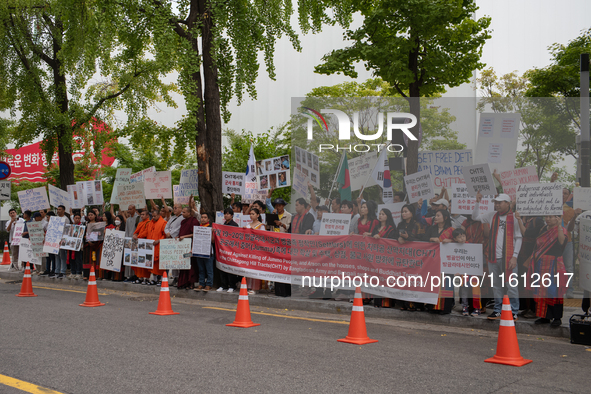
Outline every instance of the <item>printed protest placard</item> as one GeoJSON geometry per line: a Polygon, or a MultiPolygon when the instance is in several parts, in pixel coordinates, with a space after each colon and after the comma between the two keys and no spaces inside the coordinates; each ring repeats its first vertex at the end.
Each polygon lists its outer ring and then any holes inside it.
{"type": "Polygon", "coordinates": [[[155,172],[156,170],[154,166],[151,167],[130,175],[130,183],[135,183],[144,182],[145,180],[145,175],[148,173],[155,172]]]}
{"type": "Polygon", "coordinates": [[[324,213],[322,217],[320,229],[320,235],[348,235],[350,232],[351,215],[347,214],[328,213],[324,213]]]}
{"type": "Polygon", "coordinates": [[[129,168],[118,168],[117,171],[115,180],[112,191],[110,202],[112,204],[119,204],[119,201],[117,191],[117,186],[130,184],[131,170],[133,169],[129,168]]]}
{"type": "Polygon", "coordinates": [[[573,191],[573,208],[575,209],[579,208],[584,211],[591,210],[591,188],[587,187],[575,187],[573,191]]]}
{"type": "Polygon", "coordinates": [[[51,206],[56,208],[61,205],[65,206],[66,211],[69,211],[71,206],[70,201],[70,196],[68,192],[49,184],[48,186],[49,196],[51,206]]]}
{"type": "Polygon", "coordinates": [[[222,193],[229,194],[243,195],[245,186],[245,173],[227,172],[222,172],[222,193]]]}
{"type": "Polygon", "coordinates": [[[224,212],[217,211],[216,213],[216,217],[215,222],[217,224],[221,224],[223,225],[225,221],[224,216],[224,212]]]}
{"type": "Polygon", "coordinates": [[[106,222],[98,222],[97,224],[90,229],[89,230],[86,235],[86,240],[91,242],[95,242],[102,241],[104,238],[105,230],[106,226],[106,222]]]}
{"type": "Polygon", "coordinates": [[[489,114],[481,114],[480,118],[479,129],[479,138],[482,137],[492,137],[494,129],[494,122],[495,118],[494,117],[486,116],[489,114]]]}
{"type": "Polygon", "coordinates": [[[555,215],[562,216],[563,212],[562,192],[563,186],[561,183],[537,183],[531,184],[519,185],[517,189],[517,211],[523,216],[538,216],[555,215]]]}
{"type": "Polygon", "coordinates": [[[181,176],[179,185],[174,185],[173,188],[174,203],[185,204],[185,205],[189,204],[190,197],[191,195],[196,196],[198,195],[198,169],[186,169],[181,171],[181,176]]]}
{"type": "Polygon", "coordinates": [[[245,185],[245,190],[241,201],[245,203],[252,203],[257,200],[265,201],[266,197],[267,197],[268,191],[264,190],[265,191],[259,191],[257,182],[255,176],[255,181],[246,180],[245,185]]]}
{"type": "Polygon", "coordinates": [[[29,233],[29,239],[30,243],[31,251],[36,259],[39,259],[43,257],[47,257],[49,255],[47,253],[43,252],[45,233],[42,222],[36,222],[34,221],[27,224],[27,228],[29,233]]]}
{"type": "Polygon", "coordinates": [[[307,197],[308,193],[308,177],[300,170],[296,168],[294,171],[294,179],[292,187],[293,191],[297,192],[298,193],[303,197],[307,197]]]}
{"type": "Polygon", "coordinates": [[[418,202],[421,199],[425,200],[430,198],[435,195],[432,179],[429,169],[427,169],[420,172],[415,173],[410,175],[404,176],[404,180],[406,187],[409,200],[410,203],[418,202]]]}
{"type": "Polygon", "coordinates": [[[100,268],[106,270],[117,272],[121,272],[121,266],[124,244],[125,232],[112,229],[107,229],[105,233],[102,251],[101,255],[100,268]]]}
{"type": "Polygon", "coordinates": [[[579,226],[579,282],[580,287],[588,291],[591,291],[591,219],[581,218],[579,226]]]}
{"type": "Polygon", "coordinates": [[[504,171],[499,174],[501,179],[501,184],[503,188],[503,193],[508,194],[515,201],[516,195],[516,190],[518,185],[534,183],[538,183],[539,181],[537,173],[535,166],[530,166],[506,171],[504,171]]]}
{"type": "Polygon", "coordinates": [[[86,226],[80,225],[66,224],[64,227],[64,234],[62,238],[61,245],[60,249],[79,251],[81,250],[82,242],[85,232],[86,226]]]}
{"type": "Polygon", "coordinates": [[[520,113],[480,113],[478,139],[476,147],[474,151],[474,164],[479,164],[490,163],[491,170],[496,169],[498,173],[514,169],[517,150],[519,131],[520,117],[520,113]]]}
{"type": "Polygon", "coordinates": [[[376,165],[379,156],[374,151],[369,153],[363,154],[355,158],[348,160],[350,182],[352,191],[359,190],[366,184],[366,187],[377,185],[376,181],[371,176],[372,172],[376,165]]]}
{"type": "Polygon", "coordinates": [[[182,257],[186,254],[191,253],[192,246],[190,238],[186,238],[179,241],[173,238],[168,239],[162,239],[160,242],[160,250],[159,265],[160,269],[178,269],[187,270],[191,268],[190,257],[182,257]]]}
{"type": "Polygon", "coordinates": [[[211,254],[211,247],[212,227],[194,226],[193,244],[192,251],[193,256],[202,257],[209,257],[211,254]]]}
{"type": "Polygon", "coordinates": [[[441,272],[446,274],[457,275],[468,275],[483,276],[483,249],[481,244],[472,244],[466,243],[462,244],[454,243],[440,243],[441,272]]]}
{"type": "Polygon", "coordinates": [[[84,191],[83,195],[83,199],[84,205],[101,205],[104,201],[103,196],[102,181],[98,180],[93,181],[87,181],[81,182],[84,191]]]}
{"type": "Polygon", "coordinates": [[[138,209],[142,209],[146,207],[146,200],[144,192],[144,182],[131,183],[133,184],[123,185],[117,186],[117,191],[119,198],[119,203],[120,207],[126,208],[130,205],[134,205],[138,209]]]}
{"type": "Polygon", "coordinates": [[[38,211],[44,209],[50,209],[50,205],[45,187],[36,188],[24,190],[17,193],[22,212],[29,210],[32,212],[38,211]]]}
{"type": "Polygon", "coordinates": [[[382,204],[378,205],[378,214],[384,208],[385,208],[391,211],[393,220],[394,220],[395,225],[399,225],[398,224],[401,220],[401,213],[402,207],[407,203],[403,202],[399,202],[401,203],[394,203],[382,204]]]}
{"type": "Polygon", "coordinates": [[[464,177],[468,192],[471,196],[475,197],[480,190],[482,195],[496,195],[497,191],[495,185],[488,163],[469,166],[464,166],[463,171],[464,177]]]}
{"type": "Polygon", "coordinates": [[[428,170],[433,181],[434,186],[438,188],[445,187],[450,187],[452,183],[464,183],[462,167],[472,165],[472,150],[451,150],[449,151],[431,151],[419,152],[418,157],[418,166],[417,171],[419,172],[428,170]]]}
{"type": "Polygon", "coordinates": [[[19,247],[19,251],[18,260],[20,262],[28,262],[35,265],[41,265],[42,263],[41,258],[36,258],[32,250],[30,240],[28,239],[23,239],[19,247]]]}
{"type": "Polygon", "coordinates": [[[54,254],[59,254],[60,244],[64,231],[66,217],[50,216],[49,222],[47,226],[47,230],[45,236],[45,240],[43,248],[43,252],[54,254]]]}
{"type": "Polygon", "coordinates": [[[82,209],[84,206],[83,191],[84,190],[80,188],[78,184],[73,184],[75,185],[67,185],[67,189],[69,197],[70,203],[72,209],[82,209]]]}
{"type": "Polygon", "coordinates": [[[153,268],[154,256],[154,241],[146,239],[134,239],[130,237],[126,237],[124,240],[124,258],[123,256],[124,265],[133,267],[146,268],[150,269],[153,268]]]}
{"type": "Polygon", "coordinates": [[[8,200],[10,199],[11,191],[11,181],[0,181],[0,201],[4,200],[8,200]]]}
{"type": "Polygon", "coordinates": [[[24,231],[25,223],[24,221],[22,222],[17,222],[14,224],[14,231],[11,246],[19,246],[22,239],[22,234],[24,231]]]}
{"type": "Polygon", "coordinates": [[[319,189],[320,185],[319,160],[319,157],[314,154],[296,146],[295,149],[295,157],[296,169],[298,169],[304,173],[304,175],[308,177],[312,185],[319,189]]]}
{"type": "MultiPolygon", "coordinates": [[[[472,214],[476,203],[476,198],[469,195],[467,185],[463,184],[453,184],[450,189],[451,205],[451,214],[472,214]]],[[[479,205],[479,212],[481,213],[494,212],[494,204],[492,201],[493,196],[483,196],[479,205]]]]}

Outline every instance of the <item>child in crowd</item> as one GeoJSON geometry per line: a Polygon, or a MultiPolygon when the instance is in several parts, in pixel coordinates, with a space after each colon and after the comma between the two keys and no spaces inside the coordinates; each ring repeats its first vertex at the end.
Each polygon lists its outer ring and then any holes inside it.
{"type": "MultiPolygon", "coordinates": [[[[469,300],[471,293],[473,298],[477,299],[479,304],[479,295],[478,288],[472,288],[470,282],[471,276],[467,276],[466,282],[461,286],[459,290],[462,307],[462,316],[470,316],[469,307],[469,300]]],[[[457,228],[452,232],[453,242],[460,244],[464,244],[466,241],[466,231],[462,228],[457,228]]],[[[480,307],[475,307],[472,313],[472,316],[480,316],[480,307]]]]}

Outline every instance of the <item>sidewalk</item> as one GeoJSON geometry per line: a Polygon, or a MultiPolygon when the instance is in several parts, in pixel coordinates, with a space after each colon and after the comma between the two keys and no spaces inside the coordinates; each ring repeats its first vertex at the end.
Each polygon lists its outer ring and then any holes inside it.
{"type": "MultiPolygon", "coordinates": [[[[479,317],[464,317],[458,311],[457,303],[452,314],[444,315],[438,315],[425,312],[410,312],[392,308],[376,308],[370,305],[364,308],[366,317],[376,318],[393,319],[424,324],[435,324],[480,330],[498,331],[500,321],[488,321],[485,314],[479,317]]],[[[353,304],[345,301],[335,301],[303,298],[297,297],[278,297],[273,294],[263,293],[249,296],[249,305],[264,307],[350,315],[353,304]]],[[[547,325],[539,326],[534,324],[534,319],[527,319],[521,318],[515,323],[516,331],[523,334],[570,338],[569,319],[573,314],[581,314],[580,299],[566,299],[561,327],[554,328],[547,325]]],[[[179,290],[174,287],[170,287],[170,298],[176,297],[237,304],[238,291],[232,293],[211,291],[207,292],[197,292],[190,290],[179,290]]],[[[106,289],[158,295],[161,287],[140,285],[128,283],[97,280],[98,289],[106,289]]],[[[86,289],[88,283],[82,280],[54,279],[32,275],[33,286],[38,285],[53,284],[59,286],[71,286],[86,289]]],[[[0,266],[0,279],[8,281],[22,281],[22,273],[7,271],[9,266],[0,266]]],[[[578,298],[582,296],[577,294],[578,298]]]]}

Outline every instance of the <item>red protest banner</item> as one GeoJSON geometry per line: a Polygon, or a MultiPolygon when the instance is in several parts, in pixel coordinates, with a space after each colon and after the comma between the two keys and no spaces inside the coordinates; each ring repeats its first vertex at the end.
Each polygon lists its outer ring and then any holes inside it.
{"type": "Polygon", "coordinates": [[[359,285],[364,292],[384,297],[436,304],[441,275],[439,247],[437,243],[414,242],[401,244],[394,240],[367,238],[357,235],[329,236],[311,236],[270,232],[214,224],[217,267],[223,271],[252,278],[307,286],[351,289],[359,285]]]}

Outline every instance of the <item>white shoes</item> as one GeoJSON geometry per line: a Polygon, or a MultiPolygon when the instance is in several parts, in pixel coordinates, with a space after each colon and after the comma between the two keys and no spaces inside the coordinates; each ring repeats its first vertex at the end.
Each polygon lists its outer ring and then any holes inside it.
{"type": "Polygon", "coordinates": [[[234,291],[234,289],[233,288],[229,288],[227,291],[227,293],[233,293],[234,291]]]}
{"type": "Polygon", "coordinates": [[[216,291],[217,292],[223,292],[224,290],[224,288],[223,287],[219,287],[216,291]]]}

